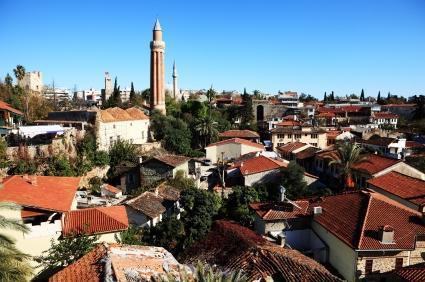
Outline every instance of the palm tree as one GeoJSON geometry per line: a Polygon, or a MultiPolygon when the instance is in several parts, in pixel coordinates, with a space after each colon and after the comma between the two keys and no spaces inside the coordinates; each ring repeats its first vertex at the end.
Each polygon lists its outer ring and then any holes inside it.
{"type": "MultiPolygon", "coordinates": [[[[32,273],[32,269],[28,263],[29,256],[23,253],[16,248],[14,243],[14,239],[7,235],[0,232],[0,281],[27,281],[29,277],[32,273]]],[[[7,218],[1,215],[0,216],[0,229],[7,229],[15,231],[20,231],[26,234],[29,230],[28,227],[23,224],[18,220],[7,218]]],[[[14,210],[18,210],[21,208],[14,203],[0,202],[0,209],[14,210]]]]}
{"type": "Polygon", "coordinates": [[[17,65],[17,67],[13,70],[16,78],[20,81],[21,80],[24,78],[26,70],[25,69],[22,65],[17,65]]]}
{"type": "Polygon", "coordinates": [[[197,126],[196,124],[195,129],[196,130],[201,138],[203,138],[203,147],[205,147],[212,142],[216,138],[218,134],[217,125],[213,118],[209,115],[208,115],[201,117],[198,121],[197,126]]]}
{"type": "Polygon", "coordinates": [[[344,182],[345,188],[353,188],[355,183],[352,177],[352,168],[354,164],[360,161],[364,160],[365,157],[361,155],[363,149],[358,145],[354,143],[350,142],[345,142],[337,145],[337,158],[330,161],[328,165],[333,165],[333,164],[338,166],[340,170],[340,175],[344,178],[344,182]]]}

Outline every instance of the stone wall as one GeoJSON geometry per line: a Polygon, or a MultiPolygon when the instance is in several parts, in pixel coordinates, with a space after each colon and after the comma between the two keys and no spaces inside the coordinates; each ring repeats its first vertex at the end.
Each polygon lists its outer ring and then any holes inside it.
{"type": "Polygon", "coordinates": [[[21,159],[26,159],[33,160],[37,158],[46,158],[63,153],[71,158],[76,158],[76,146],[77,140],[84,137],[84,132],[79,131],[74,128],[72,128],[64,132],[63,136],[59,136],[52,140],[51,144],[37,145],[26,146],[8,147],[6,152],[9,160],[14,161],[21,159]]]}

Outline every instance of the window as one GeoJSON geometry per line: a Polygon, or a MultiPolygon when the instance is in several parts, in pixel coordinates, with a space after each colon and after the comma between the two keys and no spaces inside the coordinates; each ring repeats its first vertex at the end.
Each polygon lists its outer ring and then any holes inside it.
{"type": "Polygon", "coordinates": [[[313,139],[317,139],[317,134],[311,134],[311,138],[313,139]]]}
{"type": "Polygon", "coordinates": [[[403,267],[403,258],[396,258],[395,263],[395,269],[399,269],[403,267]]]}
{"type": "Polygon", "coordinates": [[[301,134],[295,134],[295,139],[301,139],[301,134]]]}
{"type": "Polygon", "coordinates": [[[109,138],[109,142],[112,146],[113,141],[113,137],[111,135],[109,138]]]}
{"type": "Polygon", "coordinates": [[[372,272],[373,264],[373,260],[366,260],[365,269],[365,274],[371,274],[372,272]]]}
{"type": "Polygon", "coordinates": [[[114,130],[116,127],[114,123],[113,128],[114,130]]]}
{"type": "Polygon", "coordinates": [[[292,138],[292,134],[288,134],[288,138],[292,138]]]}
{"type": "Polygon", "coordinates": [[[281,139],[285,138],[285,134],[279,134],[277,135],[279,139],[281,139]]]}

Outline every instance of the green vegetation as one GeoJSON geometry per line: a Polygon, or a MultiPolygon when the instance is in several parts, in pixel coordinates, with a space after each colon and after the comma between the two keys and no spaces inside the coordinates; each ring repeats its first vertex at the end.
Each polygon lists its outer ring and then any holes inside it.
{"type": "Polygon", "coordinates": [[[281,170],[282,177],[281,180],[281,184],[286,190],[286,196],[293,200],[301,198],[307,196],[309,193],[307,184],[304,178],[304,169],[300,166],[294,161],[288,163],[288,167],[281,170]]]}
{"type": "Polygon", "coordinates": [[[114,237],[117,243],[123,244],[134,245],[143,245],[143,234],[141,230],[136,226],[132,225],[126,230],[122,231],[119,235],[115,234],[114,237]]]}
{"type": "Polygon", "coordinates": [[[42,256],[36,258],[36,261],[39,262],[42,268],[42,272],[39,276],[47,275],[50,276],[59,271],[65,267],[71,264],[83,256],[95,247],[98,236],[87,236],[83,234],[75,234],[75,235],[68,237],[63,238],[56,242],[52,239],[50,248],[46,251],[43,252],[42,256]]]}
{"type": "Polygon", "coordinates": [[[255,187],[241,186],[237,186],[232,188],[233,191],[223,205],[221,213],[224,217],[238,222],[243,225],[248,226],[252,226],[254,219],[254,215],[249,208],[249,204],[251,203],[260,201],[259,194],[255,187]]]}
{"type": "MultiPolygon", "coordinates": [[[[15,240],[8,235],[0,233],[0,281],[27,281],[32,273],[32,269],[28,262],[31,257],[19,251],[15,246],[15,240]]],[[[18,220],[7,218],[3,216],[0,216],[0,226],[4,229],[18,231],[25,233],[29,231],[27,227],[18,220]]],[[[0,210],[19,210],[20,207],[12,203],[0,202],[0,210]]]]}

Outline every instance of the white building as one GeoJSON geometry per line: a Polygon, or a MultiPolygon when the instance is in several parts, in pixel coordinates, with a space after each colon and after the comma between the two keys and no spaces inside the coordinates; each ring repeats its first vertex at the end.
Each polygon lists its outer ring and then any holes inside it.
{"type": "Polygon", "coordinates": [[[287,91],[283,93],[280,92],[278,96],[278,100],[284,105],[285,105],[290,108],[297,108],[299,105],[298,95],[297,92],[287,91]]]}
{"type": "Polygon", "coordinates": [[[109,150],[110,146],[119,140],[125,140],[137,145],[140,145],[148,142],[149,118],[140,110],[134,107],[125,110],[117,107],[113,108],[109,108],[104,110],[100,110],[97,118],[96,125],[97,132],[96,133],[98,146],[99,150],[109,150]]]}
{"type": "Polygon", "coordinates": [[[25,75],[22,80],[18,81],[18,85],[24,89],[29,91],[33,91],[41,93],[43,89],[42,72],[38,71],[31,71],[33,72],[29,72],[25,73],[25,75]]]}
{"type": "Polygon", "coordinates": [[[212,161],[212,163],[216,163],[220,161],[224,158],[224,160],[230,160],[238,158],[242,155],[253,152],[259,152],[264,151],[264,146],[260,144],[249,141],[244,139],[237,138],[233,138],[210,144],[206,148],[206,158],[212,161]]]}
{"type": "Polygon", "coordinates": [[[56,88],[52,89],[50,88],[46,88],[43,94],[44,97],[48,100],[60,102],[69,100],[70,98],[70,93],[69,89],[61,88],[56,88]]]}
{"type": "Polygon", "coordinates": [[[126,88],[120,89],[120,93],[121,101],[124,102],[128,102],[130,100],[130,96],[131,88],[129,87],[124,87],[126,88]]]}
{"type": "Polygon", "coordinates": [[[102,98],[101,93],[101,92],[102,91],[91,88],[90,89],[84,90],[83,93],[83,99],[87,101],[92,101],[96,102],[101,101],[102,98]]]}
{"type": "Polygon", "coordinates": [[[379,126],[379,127],[388,126],[389,126],[395,129],[397,128],[398,119],[398,115],[394,114],[390,112],[381,112],[373,113],[372,111],[372,114],[370,118],[370,122],[375,124],[379,126]]]}

